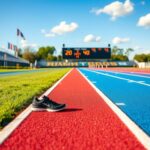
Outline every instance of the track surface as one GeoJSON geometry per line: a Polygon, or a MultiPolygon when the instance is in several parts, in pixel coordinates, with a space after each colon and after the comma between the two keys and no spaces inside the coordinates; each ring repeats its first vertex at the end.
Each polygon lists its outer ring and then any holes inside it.
{"type": "Polygon", "coordinates": [[[103,100],[87,82],[79,73],[75,68],[50,94],[49,97],[59,102],[63,103],[67,103],[68,107],[65,111],[55,113],[45,112],[32,112],[29,116],[11,135],[0,147],[1,150],[7,149],[11,149],[16,150],[21,149],[25,150],[42,149],[49,150],[54,149],[58,150],[63,149],[69,150],[76,149],[87,149],[85,150],[91,149],[95,150],[106,149],[144,149],[144,147],[139,143],[135,137],[121,121],[108,106],[103,100]]]}
{"type": "Polygon", "coordinates": [[[150,85],[150,76],[145,76],[137,74],[123,73],[105,70],[99,70],[81,69],[81,70],[88,78],[91,82],[94,81],[95,86],[98,88],[117,105],[139,126],[150,136],[150,85]]]}
{"type": "MultiPolygon", "coordinates": [[[[117,67],[115,68],[100,68],[100,70],[107,70],[111,71],[109,70],[113,71],[126,72],[139,73],[143,74],[150,73],[150,69],[146,68],[148,69],[136,68],[124,68],[120,67],[122,68],[117,67]]],[[[99,70],[99,69],[98,68],[98,70],[99,70]]]]}

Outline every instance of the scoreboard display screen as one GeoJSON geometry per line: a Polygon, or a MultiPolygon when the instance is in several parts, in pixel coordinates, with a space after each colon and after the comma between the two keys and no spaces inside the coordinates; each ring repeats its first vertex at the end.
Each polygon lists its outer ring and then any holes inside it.
{"type": "Polygon", "coordinates": [[[106,47],[104,48],[64,48],[62,49],[63,55],[63,59],[110,59],[111,55],[111,49],[110,47],[106,47]]]}

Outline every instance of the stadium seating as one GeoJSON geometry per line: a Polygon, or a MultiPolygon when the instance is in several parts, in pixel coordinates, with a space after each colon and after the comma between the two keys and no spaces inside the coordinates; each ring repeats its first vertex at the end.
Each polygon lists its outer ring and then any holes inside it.
{"type": "Polygon", "coordinates": [[[22,67],[29,67],[29,65],[30,65],[28,61],[18,57],[16,57],[6,52],[0,51],[0,67],[3,68],[7,67],[5,68],[10,67],[19,67],[17,68],[22,67]]]}

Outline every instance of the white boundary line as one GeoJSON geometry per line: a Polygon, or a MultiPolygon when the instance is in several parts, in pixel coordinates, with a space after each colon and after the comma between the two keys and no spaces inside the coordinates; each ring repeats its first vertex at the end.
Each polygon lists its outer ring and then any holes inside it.
{"type": "MultiPolygon", "coordinates": [[[[27,117],[32,111],[32,104],[31,104],[20,114],[11,122],[5,127],[0,131],[0,146],[9,136],[21,123],[26,117],[27,119],[27,117]]],[[[43,94],[39,97],[42,98],[43,95],[47,95],[46,96],[51,93],[53,89],[54,90],[55,87],[67,76],[68,76],[73,69],[72,69],[67,73],[59,80],[51,87],[43,94]]]]}
{"type": "Polygon", "coordinates": [[[11,122],[5,127],[1,130],[3,131],[0,131],[0,146],[7,138],[19,125],[31,112],[31,105],[29,105],[24,111],[11,122]]]}
{"type": "Polygon", "coordinates": [[[146,86],[149,86],[150,88],[150,84],[144,83],[145,82],[141,82],[134,80],[133,80],[126,78],[120,77],[113,75],[109,74],[108,72],[106,73],[96,71],[85,69],[86,71],[93,72],[97,74],[99,74],[110,77],[122,80],[126,80],[127,81],[132,82],[146,86]]]}
{"type": "Polygon", "coordinates": [[[115,71],[103,70],[94,70],[96,71],[100,71],[109,73],[120,74],[132,76],[144,78],[150,78],[149,76],[138,75],[133,73],[128,72],[130,73],[128,73],[115,71]]]}
{"type": "Polygon", "coordinates": [[[136,137],[143,145],[146,149],[150,150],[150,137],[140,128],[123,112],[105,95],[93,84],[78,70],[80,73],[86,80],[95,90],[103,99],[113,111],[121,120],[128,128],[136,137]]]}

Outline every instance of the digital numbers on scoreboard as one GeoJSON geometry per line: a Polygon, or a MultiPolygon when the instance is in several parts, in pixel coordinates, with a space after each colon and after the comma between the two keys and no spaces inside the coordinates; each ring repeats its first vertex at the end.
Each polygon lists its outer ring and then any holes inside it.
{"type": "Polygon", "coordinates": [[[63,59],[109,59],[111,56],[111,49],[110,47],[106,47],[104,48],[64,48],[62,49],[63,55],[63,59]]]}

